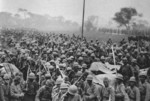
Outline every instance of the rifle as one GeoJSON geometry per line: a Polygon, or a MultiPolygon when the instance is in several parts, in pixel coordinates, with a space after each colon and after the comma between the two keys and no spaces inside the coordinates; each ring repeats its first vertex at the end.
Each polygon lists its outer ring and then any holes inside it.
{"type": "MultiPolygon", "coordinates": [[[[9,58],[11,61],[12,59],[6,50],[4,50],[5,53],[9,58]]],[[[14,76],[11,69],[9,64],[6,65],[8,66],[12,76],[14,77],[14,76]]],[[[6,69],[5,68],[5,70],[6,70],[6,69]]]]}
{"type": "Polygon", "coordinates": [[[6,50],[4,50],[4,53],[8,56],[11,61],[12,59],[6,50]]]}
{"type": "Polygon", "coordinates": [[[73,85],[77,84],[83,77],[84,76],[88,74],[86,72],[84,73],[75,81],[73,85]]]}
{"type": "Polygon", "coordinates": [[[60,69],[58,65],[60,63],[57,63],[56,66],[57,69],[58,67],[58,70],[62,78],[63,78],[62,71],[61,73],[60,69]]]}
{"type": "Polygon", "coordinates": [[[6,68],[4,64],[3,63],[4,66],[3,66],[7,74],[8,74],[8,72],[6,68]]]}
{"type": "Polygon", "coordinates": [[[13,74],[9,64],[6,65],[8,66],[10,71],[13,78],[15,77],[14,74],[13,74]]]}
{"type": "Polygon", "coordinates": [[[27,83],[29,79],[29,73],[31,72],[30,65],[28,63],[28,68],[27,75],[26,84],[27,84],[26,88],[26,92],[28,89],[28,83],[27,83]]]}

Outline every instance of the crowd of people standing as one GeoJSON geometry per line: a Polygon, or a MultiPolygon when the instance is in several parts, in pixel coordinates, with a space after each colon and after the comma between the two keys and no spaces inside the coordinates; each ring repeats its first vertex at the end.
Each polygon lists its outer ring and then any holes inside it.
{"type": "MultiPolygon", "coordinates": [[[[6,72],[0,72],[0,101],[150,101],[150,46],[146,44],[143,40],[139,42],[140,41],[127,41],[123,39],[118,43],[113,43],[111,39],[104,43],[99,40],[91,40],[89,41],[84,38],[83,39],[74,35],[72,36],[67,35],[63,34],[52,34],[47,36],[32,36],[32,38],[26,36],[22,37],[21,41],[13,40],[11,38],[9,45],[10,45],[10,49],[1,48],[0,63],[10,63],[15,65],[20,71],[14,75],[11,72],[11,75],[6,72]],[[100,62],[104,63],[107,62],[113,65],[120,65],[120,68],[117,72],[116,82],[114,88],[110,84],[110,79],[106,77],[103,80],[104,86],[97,84],[93,82],[93,77],[88,70],[93,62],[100,62]],[[144,69],[148,68],[147,72],[140,72],[140,69],[144,69]],[[113,62],[115,57],[115,63],[113,62]],[[112,50],[112,45],[113,47],[113,53],[112,50]]],[[[1,69],[4,65],[0,65],[1,69]]],[[[95,75],[99,74],[95,71],[95,75]]]]}

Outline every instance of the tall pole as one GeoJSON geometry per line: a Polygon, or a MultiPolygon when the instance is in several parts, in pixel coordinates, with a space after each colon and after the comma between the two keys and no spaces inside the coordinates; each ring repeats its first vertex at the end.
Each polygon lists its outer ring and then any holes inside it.
{"type": "Polygon", "coordinates": [[[85,0],[83,0],[83,10],[82,23],[82,36],[81,36],[83,40],[84,28],[84,20],[85,8],[85,0]]]}

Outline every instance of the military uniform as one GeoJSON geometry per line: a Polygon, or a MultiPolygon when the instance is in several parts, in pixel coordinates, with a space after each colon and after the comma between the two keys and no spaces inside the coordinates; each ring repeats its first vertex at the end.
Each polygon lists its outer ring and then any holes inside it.
{"type": "Polygon", "coordinates": [[[52,101],[61,101],[61,100],[62,95],[60,91],[59,93],[58,93],[54,96],[52,97],[52,101]]]}
{"type": "Polygon", "coordinates": [[[22,97],[23,91],[22,93],[21,87],[18,83],[18,85],[15,85],[13,82],[10,87],[10,89],[11,101],[21,101],[23,96],[22,97]]]}
{"type": "Polygon", "coordinates": [[[125,87],[128,80],[129,80],[132,75],[133,77],[133,72],[131,67],[128,63],[127,65],[124,65],[120,67],[119,73],[123,75],[124,79],[124,81],[125,87]]]}
{"type": "Polygon", "coordinates": [[[115,101],[114,94],[114,90],[110,87],[105,88],[107,87],[103,87],[102,90],[102,96],[101,94],[102,98],[102,101],[115,101]]]}
{"type": "Polygon", "coordinates": [[[139,88],[141,97],[141,101],[145,101],[146,91],[146,83],[145,81],[142,85],[141,81],[139,84],[139,88]]]}
{"type": "Polygon", "coordinates": [[[84,94],[84,101],[98,101],[96,91],[96,85],[93,84],[93,82],[91,86],[88,86],[90,85],[86,82],[84,82],[84,92],[83,90],[84,94]]]}
{"type": "Polygon", "coordinates": [[[38,87],[38,83],[35,81],[31,82],[29,82],[26,84],[27,88],[24,98],[24,101],[35,101],[36,91],[37,93],[38,87]]]}
{"type": "Polygon", "coordinates": [[[52,90],[52,97],[55,97],[59,92],[59,90],[61,89],[56,86],[54,86],[52,90]]]}
{"type": "Polygon", "coordinates": [[[3,84],[2,87],[0,94],[1,93],[3,97],[2,96],[2,101],[10,101],[9,97],[10,99],[10,85],[9,84],[5,85],[7,84],[3,84]]]}
{"type": "Polygon", "coordinates": [[[0,76],[0,101],[5,101],[5,98],[3,88],[3,80],[0,76]]]}
{"type": "Polygon", "coordinates": [[[69,97],[66,95],[64,95],[61,99],[61,101],[82,101],[80,95],[76,94],[74,96],[70,97],[69,97]]]}
{"type": "Polygon", "coordinates": [[[127,93],[129,97],[130,101],[140,101],[140,93],[139,89],[135,86],[133,88],[129,87],[128,89],[127,87],[127,93]]]}
{"type": "Polygon", "coordinates": [[[150,83],[147,82],[146,85],[146,92],[145,101],[150,101],[150,83]]]}
{"type": "Polygon", "coordinates": [[[54,86],[54,81],[51,79],[46,79],[41,82],[41,86],[44,86],[47,80],[51,80],[54,86]]]}
{"type": "Polygon", "coordinates": [[[125,90],[125,87],[123,83],[120,84],[115,86],[115,101],[127,101],[129,100],[125,100],[128,99],[128,96],[125,90]]]}
{"type": "Polygon", "coordinates": [[[47,90],[45,86],[43,86],[38,90],[35,101],[52,101],[52,96],[51,95],[52,91],[48,89],[47,90]]]}

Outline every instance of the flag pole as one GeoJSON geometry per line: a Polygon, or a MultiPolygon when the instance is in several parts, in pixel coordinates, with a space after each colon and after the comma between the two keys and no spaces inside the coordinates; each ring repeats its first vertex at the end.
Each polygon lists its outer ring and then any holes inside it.
{"type": "MultiPolygon", "coordinates": [[[[114,64],[115,66],[116,64],[115,56],[113,44],[112,46],[112,51],[114,64]]],[[[115,70],[117,75],[117,68],[115,70]]]]}
{"type": "Polygon", "coordinates": [[[82,36],[81,36],[83,40],[84,28],[84,21],[85,9],[85,0],[83,0],[83,9],[82,22],[82,36]]]}
{"type": "Polygon", "coordinates": [[[113,44],[112,46],[112,51],[113,57],[114,65],[116,65],[116,63],[114,51],[113,44]]]}

